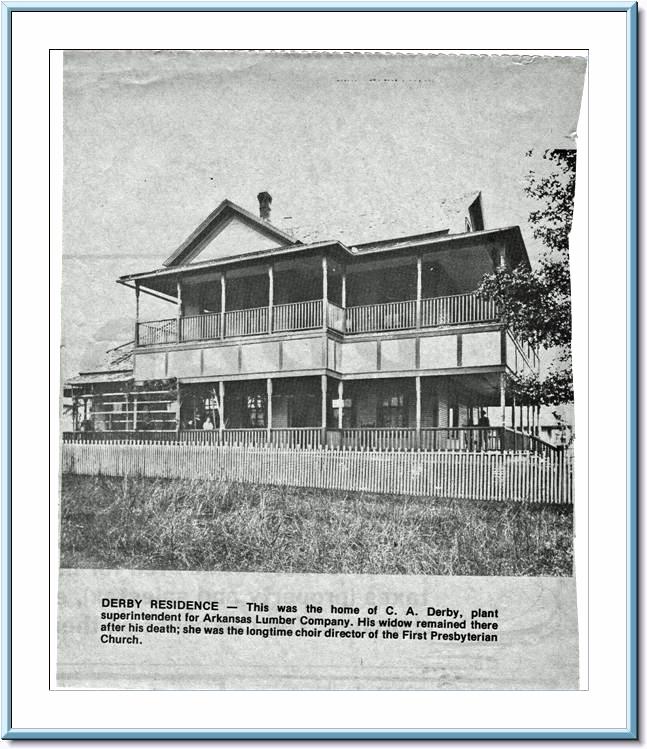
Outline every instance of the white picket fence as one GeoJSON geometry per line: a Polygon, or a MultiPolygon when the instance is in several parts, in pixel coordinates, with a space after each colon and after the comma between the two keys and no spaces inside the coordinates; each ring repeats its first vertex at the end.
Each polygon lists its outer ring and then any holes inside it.
{"type": "Polygon", "coordinates": [[[544,456],[528,452],[481,452],[475,453],[407,451],[400,452],[262,447],[218,446],[195,444],[152,443],[87,442],[62,444],[62,472],[75,474],[221,480],[262,484],[435,497],[486,500],[505,500],[570,504],[573,500],[573,462],[571,456],[560,454],[544,456]]]}

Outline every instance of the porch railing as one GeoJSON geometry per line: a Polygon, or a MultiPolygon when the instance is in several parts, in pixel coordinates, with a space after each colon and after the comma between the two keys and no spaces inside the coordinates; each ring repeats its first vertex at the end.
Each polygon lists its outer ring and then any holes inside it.
{"type": "Polygon", "coordinates": [[[203,340],[215,339],[221,337],[221,332],[222,315],[218,313],[190,316],[180,317],[180,338],[182,341],[203,340]]]}
{"type": "Polygon", "coordinates": [[[366,305],[348,307],[346,311],[346,333],[359,333],[403,329],[416,327],[416,300],[407,301],[393,302],[380,304],[366,305]]]}
{"type": "Polygon", "coordinates": [[[425,299],[421,300],[421,327],[433,327],[445,325],[466,323],[494,321],[498,319],[497,306],[493,300],[484,299],[472,293],[425,299]]]}
{"type": "Polygon", "coordinates": [[[104,442],[117,440],[128,442],[177,442],[178,432],[174,429],[163,431],[158,430],[142,431],[122,430],[100,431],[89,431],[63,432],[63,442],[104,442]]]}
{"type": "Polygon", "coordinates": [[[272,330],[275,332],[283,332],[316,329],[322,327],[322,310],[323,304],[321,299],[302,302],[277,305],[273,307],[273,319],[272,330]]]}
{"type": "Polygon", "coordinates": [[[560,450],[551,444],[534,435],[506,428],[503,440],[503,449],[518,451],[529,451],[545,455],[549,455],[560,450]]]}
{"type": "Polygon", "coordinates": [[[415,428],[348,428],[340,430],[330,430],[330,438],[331,446],[347,447],[372,450],[410,450],[414,449],[433,450],[456,450],[461,451],[498,450],[502,449],[501,430],[496,428],[462,427],[455,428],[447,427],[421,429],[419,435],[415,428]]]}
{"type": "MultiPolygon", "coordinates": [[[[323,325],[323,300],[318,299],[301,302],[276,305],[271,310],[268,306],[201,315],[180,317],[179,338],[176,318],[139,323],[138,334],[139,345],[157,345],[182,341],[204,340],[317,329],[323,325]]],[[[416,301],[412,300],[349,307],[345,309],[328,301],[327,325],[330,329],[350,334],[412,329],[418,326],[426,327],[496,321],[498,317],[496,304],[472,293],[426,299],[421,300],[419,322],[416,301]]]]}
{"type": "Polygon", "coordinates": [[[225,312],[225,335],[228,337],[234,337],[256,335],[268,332],[268,307],[259,307],[255,308],[230,311],[225,312]]]}
{"type": "Polygon", "coordinates": [[[555,447],[534,436],[500,427],[442,427],[421,429],[419,435],[415,428],[359,428],[331,429],[324,430],[318,426],[297,428],[248,428],[216,430],[145,431],[67,432],[63,435],[65,442],[79,442],[116,440],[143,442],[185,442],[189,443],[257,447],[270,445],[287,448],[306,449],[321,447],[384,451],[405,450],[476,452],[485,451],[517,451],[532,452],[547,456],[560,451],[555,447]]]}
{"type": "Polygon", "coordinates": [[[534,452],[548,454],[555,452],[556,448],[534,436],[499,427],[438,427],[421,429],[419,433],[413,428],[358,428],[328,429],[328,446],[372,450],[407,450],[456,451],[467,452],[513,450],[534,452]]]}
{"type": "Polygon", "coordinates": [[[177,341],[177,318],[140,323],[138,327],[138,341],[139,345],[157,345],[169,343],[177,341]]]}
{"type": "Polygon", "coordinates": [[[203,444],[218,444],[252,446],[271,445],[280,447],[306,449],[322,446],[322,430],[317,427],[304,427],[302,428],[273,428],[269,430],[261,428],[249,429],[226,429],[221,432],[217,430],[179,430],[177,437],[178,441],[203,444]]]}
{"type": "Polygon", "coordinates": [[[335,303],[328,302],[328,327],[333,330],[343,333],[345,330],[345,310],[341,307],[334,304],[335,303]]]}

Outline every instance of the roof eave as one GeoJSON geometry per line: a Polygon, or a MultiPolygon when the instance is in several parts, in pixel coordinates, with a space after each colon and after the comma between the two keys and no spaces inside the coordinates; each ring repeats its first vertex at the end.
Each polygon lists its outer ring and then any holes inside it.
{"type": "Polygon", "coordinates": [[[330,247],[337,247],[341,250],[355,256],[348,247],[338,240],[331,240],[308,244],[296,244],[239,255],[230,256],[213,260],[193,263],[185,265],[161,268],[150,271],[122,276],[117,279],[117,283],[126,284],[130,281],[142,280],[148,278],[154,278],[162,276],[177,276],[197,270],[208,270],[239,263],[298,252],[323,249],[330,247]]]}
{"type": "Polygon", "coordinates": [[[118,277],[117,282],[126,285],[130,282],[161,277],[170,277],[182,275],[193,271],[215,269],[238,263],[251,262],[255,260],[335,247],[352,258],[366,257],[399,251],[410,251],[432,246],[442,247],[457,242],[475,242],[479,240],[509,235],[519,251],[520,260],[529,264],[528,255],[519,226],[506,227],[456,234],[443,234],[436,237],[416,238],[403,243],[401,238],[394,238],[392,247],[381,245],[372,249],[355,252],[339,240],[330,240],[307,244],[291,245],[213,260],[185,265],[161,268],[150,271],[118,277]]]}

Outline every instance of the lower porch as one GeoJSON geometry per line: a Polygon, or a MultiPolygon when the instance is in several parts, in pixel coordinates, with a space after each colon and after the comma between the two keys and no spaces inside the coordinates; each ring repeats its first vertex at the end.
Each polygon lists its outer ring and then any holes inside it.
{"type": "Polygon", "coordinates": [[[335,449],[456,451],[529,450],[543,453],[555,449],[538,437],[539,427],[538,410],[510,402],[499,372],[479,375],[411,377],[353,380],[342,380],[329,375],[292,378],[270,378],[253,380],[179,383],[174,398],[162,407],[165,421],[151,421],[150,414],[128,416],[130,399],[118,410],[119,418],[108,422],[104,414],[84,422],[86,429],[65,435],[68,440],[101,441],[108,440],[167,441],[256,446],[270,445],[304,449],[326,447],[335,449]]]}

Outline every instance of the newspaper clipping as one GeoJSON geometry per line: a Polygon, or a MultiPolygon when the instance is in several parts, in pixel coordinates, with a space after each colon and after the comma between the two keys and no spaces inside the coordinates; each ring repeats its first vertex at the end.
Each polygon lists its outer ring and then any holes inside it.
{"type": "Polygon", "coordinates": [[[577,133],[587,56],[553,52],[424,53],[173,50],[77,50],[64,52],[63,119],[63,216],[59,548],[55,688],[384,689],[577,689],[580,685],[573,547],[576,518],[569,256],[577,166],[577,133]]]}

